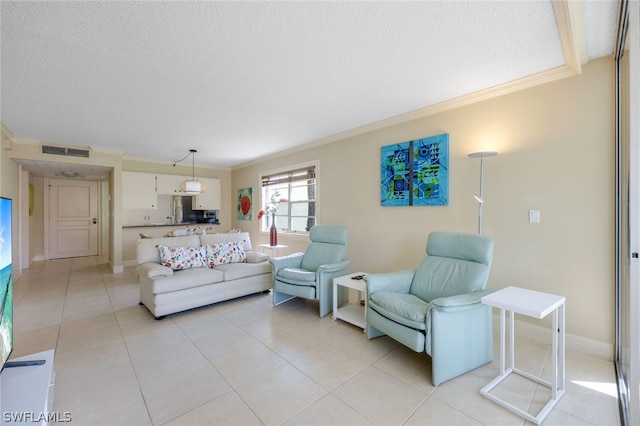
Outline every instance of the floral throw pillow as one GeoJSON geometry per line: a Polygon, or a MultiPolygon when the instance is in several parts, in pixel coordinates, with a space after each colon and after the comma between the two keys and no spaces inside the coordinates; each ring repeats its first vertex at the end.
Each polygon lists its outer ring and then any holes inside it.
{"type": "Polygon", "coordinates": [[[206,260],[209,267],[212,268],[218,265],[228,263],[238,263],[246,261],[246,254],[244,250],[244,241],[228,241],[230,242],[225,242],[208,245],[205,246],[206,250],[206,260]]]}
{"type": "Polygon", "coordinates": [[[194,268],[207,267],[206,254],[204,247],[169,247],[160,245],[158,246],[161,264],[174,270],[178,270],[194,268]]]}

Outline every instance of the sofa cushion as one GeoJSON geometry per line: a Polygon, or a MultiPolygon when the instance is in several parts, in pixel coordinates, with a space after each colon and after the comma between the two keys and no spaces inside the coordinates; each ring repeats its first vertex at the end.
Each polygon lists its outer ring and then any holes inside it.
{"type": "Polygon", "coordinates": [[[316,273],[314,272],[299,268],[284,268],[278,271],[277,278],[282,280],[286,282],[298,283],[302,282],[306,282],[310,283],[315,282],[316,278],[316,273]]]}
{"type": "Polygon", "coordinates": [[[262,262],[260,263],[233,263],[223,264],[216,266],[216,270],[224,272],[224,281],[230,281],[262,274],[271,274],[271,264],[267,262],[262,262]]]}
{"type": "Polygon", "coordinates": [[[244,247],[243,247],[245,251],[251,251],[252,249],[251,241],[250,236],[248,232],[237,232],[233,233],[228,233],[203,234],[199,237],[202,245],[213,244],[225,242],[230,241],[241,241],[244,247]]]}
{"type": "Polygon", "coordinates": [[[242,241],[229,241],[227,242],[212,244],[208,244],[204,247],[206,251],[206,261],[209,267],[214,267],[222,264],[231,263],[238,263],[246,261],[246,254],[244,250],[244,245],[242,241]]]}
{"type": "Polygon", "coordinates": [[[172,276],[166,277],[158,277],[153,280],[152,288],[153,294],[165,293],[221,282],[225,279],[222,271],[206,268],[194,268],[176,271],[172,276]]]}
{"type": "Polygon", "coordinates": [[[160,255],[160,263],[164,266],[176,270],[207,267],[206,252],[203,247],[170,247],[159,245],[158,248],[160,255]]]}
{"type": "Polygon", "coordinates": [[[146,239],[139,239],[136,243],[136,256],[138,265],[148,262],[160,263],[160,255],[157,246],[161,245],[169,247],[200,247],[200,240],[198,236],[185,236],[181,237],[169,237],[146,239]]]}
{"type": "Polygon", "coordinates": [[[387,311],[392,312],[399,316],[412,321],[424,323],[425,322],[429,304],[414,295],[409,294],[390,292],[375,292],[370,295],[370,300],[378,306],[387,311]]]}

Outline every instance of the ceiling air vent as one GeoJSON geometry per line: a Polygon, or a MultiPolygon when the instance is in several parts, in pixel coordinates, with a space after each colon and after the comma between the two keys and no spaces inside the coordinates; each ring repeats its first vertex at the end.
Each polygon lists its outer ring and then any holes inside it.
{"type": "Polygon", "coordinates": [[[42,145],[42,153],[46,154],[50,154],[68,156],[80,157],[89,158],[89,150],[78,149],[53,146],[42,145]]]}

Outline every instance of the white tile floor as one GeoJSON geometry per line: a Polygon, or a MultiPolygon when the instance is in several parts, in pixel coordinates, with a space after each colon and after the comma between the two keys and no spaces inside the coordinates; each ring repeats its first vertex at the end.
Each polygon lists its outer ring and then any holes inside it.
{"type": "MultiPolygon", "coordinates": [[[[315,303],[297,299],[273,308],[270,294],[260,294],[175,315],[158,322],[139,304],[136,269],[128,269],[122,274],[110,274],[108,266],[94,257],[41,262],[32,265],[15,284],[15,357],[54,348],[56,377],[54,411],[71,413],[72,425],[195,425],[521,425],[529,423],[481,396],[479,390],[498,373],[497,361],[433,388],[430,381],[430,357],[411,351],[385,336],[368,342],[362,330],[328,316],[320,320],[315,303]]],[[[543,425],[619,425],[613,363],[569,350],[567,354],[567,391],[543,425]]],[[[549,392],[516,376],[500,386],[500,393],[535,414],[549,392]]],[[[549,370],[550,345],[518,335],[516,365],[533,373],[549,370]]]]}

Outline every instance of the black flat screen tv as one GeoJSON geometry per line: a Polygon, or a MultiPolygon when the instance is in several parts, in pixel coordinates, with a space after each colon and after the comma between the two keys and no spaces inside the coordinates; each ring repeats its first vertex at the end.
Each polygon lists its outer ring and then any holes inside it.
{"type": "Polygon", "coordinates": [[[8,198],[0,197],[0,349],[1,353],[0,362],[0,372],[4,367],[13,348],[13,311],[12,282],[12,200],[8,198]]]}

